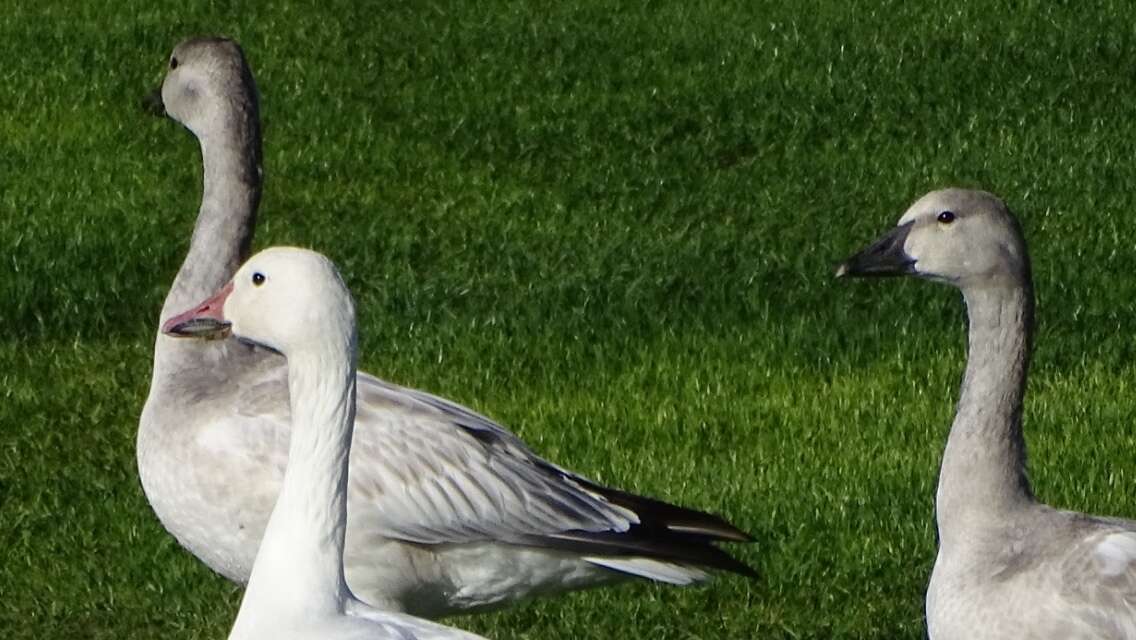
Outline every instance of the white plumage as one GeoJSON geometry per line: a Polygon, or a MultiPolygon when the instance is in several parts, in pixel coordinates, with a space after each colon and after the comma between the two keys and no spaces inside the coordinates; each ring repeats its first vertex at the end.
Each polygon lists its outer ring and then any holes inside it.
{"type": "Polygon", "coordinates": [[[277,248],[258,253],[236,275],[233,281],[210,300],[168,320],[162,332],[177,335],[216,337],[231,329],[237,335],[272,347],[288,359],[290,405],[294,422],[285,475],[260,546],[230,638],[234,640],[478,640],[478,636],[403,614],[379,611],[357,600],[344,582],[343,559],[347,513],[348,460],[354,422],[356,338],[354,303],[333,265],[325,257],[303,249],[277,248]]]}

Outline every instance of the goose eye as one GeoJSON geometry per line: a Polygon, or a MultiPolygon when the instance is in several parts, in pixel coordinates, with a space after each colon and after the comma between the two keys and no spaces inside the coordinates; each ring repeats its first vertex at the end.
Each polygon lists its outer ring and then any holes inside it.
{"type": "Polygon", "coordinates": [[[949,224],[953,222],[956,218],[956,214],[948,210],[940,213],[937,218],[938,222],[945,224],[949,224]]]}
{"type": "Polygon", "coordinates": [[[263,274],[259,272],[255,272],[252,276],[252,283],[256,286],[260,286],[265,282],[266,278],[263,274]]]}
{"type": "Polygon", "coordinates": [[[169,65],[169,69],[173,70],[177,68],[179,63],[176,57],[171,57],[169,65]]]}

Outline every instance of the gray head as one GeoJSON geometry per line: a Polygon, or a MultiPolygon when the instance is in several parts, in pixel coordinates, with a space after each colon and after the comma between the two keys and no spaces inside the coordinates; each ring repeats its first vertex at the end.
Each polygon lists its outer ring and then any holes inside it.
{"type": "Polygon", "coordinates": [[[874,276],[912,275],[947,283],[963,289],[988,286],[1030,286],[1030,267],[1027,249],[1019,224],[1002,200],[988,192],[955,188],[930,192],[918,200],[903,214],[896,227],[867,248],[846,260],[837,268],[837,276],[869,277],[874,276]]]}
{"type": "Polygon", "coordinates": [[[245,127],[259,139],[259,110],[256,86],[242,48],[233,40],[217,37],[190,38],[178,44],[169,58],[166,75],[160,89],[146,99],[155,112],[168,115],[188,128],[201,140],[216,131],[230,126],[245,127]]]}

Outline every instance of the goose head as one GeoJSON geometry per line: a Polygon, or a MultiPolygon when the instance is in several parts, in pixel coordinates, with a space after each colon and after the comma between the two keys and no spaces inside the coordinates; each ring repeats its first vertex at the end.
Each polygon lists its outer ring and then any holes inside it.
{"type": "Polygon", "coordinates": [[[863,250],[844,261],[837,269],[836,277],[864,277],[910,275],[951,284],[962,289],[994,285],[1018,285],[1029,280],[1029,258],[1019,224],[1001,199],[984,191],[950,188],[931,192],[916,201],[901,217],[896,227],[863,250]]]}
{"type": "Polygon", "coordinates": [[[150,111],[159,115],[168,115],[185,126],[199,138],[205,138],[214,128],[222,127],[231,113],[258,121],[259,117],[256,87],[243,51],[234,40],[216,37],[186,39],[176,46],[168,61],[166,75],[160,88],[149,95],[143,102],[150,111]]]}
{"type": "Polygon", "coordinates": [[[265,250],[251,257],[238,271],[230,282],[214,295],[183,313],[171,317],[162,326],[162,332],[170,336],[216,339],[232,334],[243,340],[267,347],[286,355],[308,345],[326,345],[325,338],[347,340],[349,348],[355,342],[355,316],[353,299],[334,264],[321,254],[301,248],[278,247],[265,250]]]}

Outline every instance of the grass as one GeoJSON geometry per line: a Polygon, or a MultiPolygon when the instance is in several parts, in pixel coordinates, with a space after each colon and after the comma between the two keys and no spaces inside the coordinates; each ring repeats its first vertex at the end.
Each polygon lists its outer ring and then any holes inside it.
{"type": "Polygon", "coordinates": [[[257,245],[299,244],[325,251],[340,264],[360,303],[364,368],[391,380],[441,393],[500,419],[551,459],[604,482],[723,513],[760,540],[736,552],[763,571],[761,582],[725,577],[707,588],[682,590],[639,584],[534,602],[458,624],[496,638],[922,638],[922,594],[935,553],[931,495],[964,355],[962,306],[953,291],[920,283],[836,283],[832,264],[888,228],[913,198],[945,183],[984,187],[1004,195],[1022,218],[1034,256],[1041,326],[1025,417],[1033,481],[1042,499],[1066,507],[1136,518],[1132,382],[1136,163],[1136,33],[1127,3],[673,2],[324,3],[67,3],[48,0],[9,6],[0,12],[0,302],[5,335],[0,345],[0,624],[5,638],[222,638],[235,614],[240,592],[181,550],[149,511],[136,477],[133,438],[148,382],[150,349],[162,295],[183,255],[200,189],[196,144],[180,126],[141,114],[138,99],[159,80],[170,48],[187,34],[226,33],[244,43],[262,92],[268,178],[257,245]]]}

